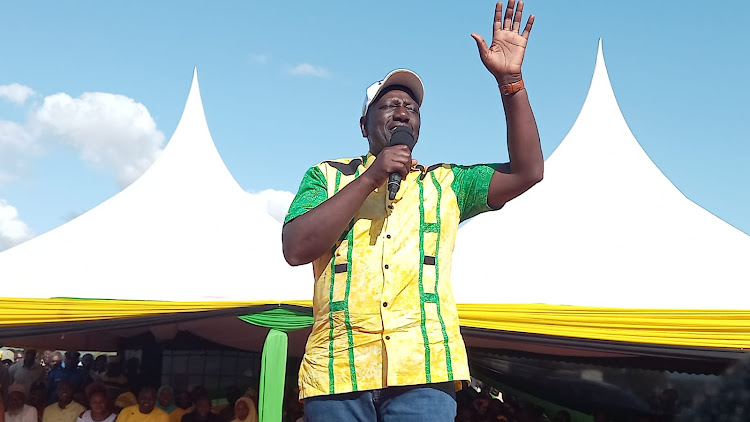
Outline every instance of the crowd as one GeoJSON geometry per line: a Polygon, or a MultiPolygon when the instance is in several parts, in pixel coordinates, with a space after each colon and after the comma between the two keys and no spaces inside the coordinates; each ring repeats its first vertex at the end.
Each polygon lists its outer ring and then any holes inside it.
{"type": "MultiPolygon", "coordinates": [[[[154,387],[144,382],[132,360],[123,366],[118,360],[102,355],[95,358],[90,353],[80,356],[78,352],[43,352],[40,357],[35,350],[26,350],[22,358],[17,357],[18,361],[9,365],[0,365],[0,384],[3,388],[4,405],[4,422],[258,422],[257,389],[251,387],[243,393],[239,387],[231,386],[225,388],[225,403],[214,406],[205,388],[198,386],[189,390],[175,390],[169,386],[154,387]]],[[[535,422],[539,421],[570,422],[570,417],[563,412],[547,417],[542,409],[526,402],[513,400],[502,402],[487,395],[477,395],[473,389],[466,387],[457,393],[457,422],[535,422]]],[[[303,421],[304,408],[295,389],[290,389],[284,399],[283,418],[285,422],[303,421]]]]}
{"type": "Polygon", "coordinates": [[[257,389],[251,388],[243,393],[237,386],[226,387],[226,402],[214,406],[204,387],[197,386],[188,391],[175,390],[169,386],[158,387],[149,384],[138,372],[138,361],[129,361],[124,369],[120,361],[102,355],[95,358],[91,353],[81,356],[79,352],[69,351],[65,353],[46,351],[39,357],[36,350],[27,349],[15,362],[4,362],[0,367],[0,422],[258,422],[257,399],[257,389]]]}
{"type": "MultiPolygon", "coordinates": [[[[153,387],[137,372],[138,362],[130,360],[124,366],[115,357],[97,356],[70,351],[64,353],[46,351],[37,356],[36,350],[28,350],[0,364],[0,422],[258,422],[258,395],[256,386],[243,390],[236,386],[224,387],[224,399],[212,400],[203,386],[176,390],[169,386],[153,387]]],[[[744,421],[750,409],[750,374],[750,360],[740,362],[691,403],[678,398],[676,391],[667,389],[651,400],[652,414],[626,419],[599,411],[590,418],[595,422],[606,422],[612,420],[625,420],[637,422],[712,421],[744,421]]],[[[479,392],[467,385],[456,393],[457,411],[456,422],[571,422],[571,415],[565,410],[547,410],[531,402],[506,394],[501,401],[486,390],[479,392]]],[[[284,398],[283,422],[302,422],[305,407],[298,399],[298,391],[291,387],[284,398]]]]}
{"type": "Polygon", "coordinates": [[[486,392],[478,393],[472,388],[464,388],[456,393],[457,411],[456,422],[567,422],[571,422],[571,416],[566,410],[559,410],[553,413],[547,412],[543,408],[528,401],[522,400],[511,395],[505,395],[502,401],[486,392]]]}

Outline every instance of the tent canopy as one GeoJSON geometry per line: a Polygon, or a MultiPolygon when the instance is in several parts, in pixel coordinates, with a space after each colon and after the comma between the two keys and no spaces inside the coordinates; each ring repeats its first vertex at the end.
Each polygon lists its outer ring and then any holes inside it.
{"type": "Polygon", "coordinates": [[[469,220],[458,232],[454,260],[453,282],[457,303],[545,304],[621,308],[688,309],[748,309],[748,301],[740,292],[750,281],[750,236],[731,226],[688,199],[675,187],[649,158],[630,131],[618,106],[607,72],[600,42],[592,82],[582,109],[570,132],[545,163],[545,178],[537,186],[510,202],[500,212],[486,213],[469,220]]]}
{"type": "MultiPolygon", "coordinates": [[[[467,346],[568,357],[661,359],[672,364],[732,360],[750,346],[750,310],[737,289],[750,279],[750,238],[685,198],[653,164],[628,129],[609,82],[600,44],[592,83],[581,113],[566,138],[546,163],[546,180],[499,211],[478,216],[459,228],[452,279],[467,346]]],[[[241,189],[224,165],[212,141],[204,115],[195,73],[184,113],[167,147],[153,165],[129,187],[90,211],[56,229],[0,254],[0,266],[8,298],[0,298],[0,337],[5,344],[40,345],[85,349],[97,344],[116,347],[117,339],[149,330],[160,340],[184,330],[218,343],[259,352],[265,331],[235,318],[276,305],[309,311],[313,280],[309,266],[290,268],[282,257],[280,239],[281,225],[266,212],[264,203],[241,189]]],[[[290,354],[301,356],[306,332],[290,333],[290,354]]]]}
{"type": "Polygon", "coordinates": [[[17,298],[38,298],[61,297],[181,301],[229,301],[277,303],[312,298],[310,270],[309,266],[293,268],[287,265],[282,255],[281,240],[281,224],[270,216],[259,199],[241,188],[225,166],[211,138],[204,114],[196,71],[182,117],[171,139],[160,156],[142,176],[125,189],[91,210],[59,227],[0,254],[0,267],[6,284],[3,295],[17,298]]]}

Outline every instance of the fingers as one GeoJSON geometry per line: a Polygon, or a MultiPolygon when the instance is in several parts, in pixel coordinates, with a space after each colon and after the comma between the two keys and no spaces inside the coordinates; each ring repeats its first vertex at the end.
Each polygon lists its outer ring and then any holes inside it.
{"type": "Polygon", "coordinates": [[[479,52],[480,57],[483,61],[486,56],[488,49],[488,47],[485,41],[481,35],[474,33],[470,34],[475,40],[476,41],[479,52]]]}
{"type": "MultiPolygon", "coordinates": [[[[509,0],[507,6],[503,20],[502,29],[506,30],[510,30],[512,26],[513,12],[515,4],[515,0],[509,0]]],[[[501,3],[498,4],[502,7],[501,3]]]]}
{"type": "Polygon", "coordinates": [[[525,27],[522,34],[521,35],[526,39],[528,39],[535,19],[535,15],[530,15],[528,19],[525,27]]]}
{"type": "Polygon", "coordinates": [[[378,157],[382,154],[385,161],[384,163],[387,173],[399,172],[404,179],[408,176],[413,160],[411,156],[411,152],[407,146],[403,145],[395,145],[384,149],[378,157]]]}
{"type": "Polygon", "coordinates": [[[524,5],[523,1],[519,1],[514,15],[513,17],[512,30],[513,32],[517,33],[519,32],[522,15],[524,5]]]}
{"type": "Polygon", "coordinates": [[[493,20],[493,38],[496,36],[494,35],[503,30],[503,7],[502,2],[497,2],[493,20]]]}

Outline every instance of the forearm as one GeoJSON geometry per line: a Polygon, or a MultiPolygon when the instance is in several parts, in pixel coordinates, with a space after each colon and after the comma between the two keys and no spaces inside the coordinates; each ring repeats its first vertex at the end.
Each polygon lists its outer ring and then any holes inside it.
{"type": "Polygon", "coordinates": [[[285,258],[290,265],[302,265],[313,261],[321,256],[333,246],[341,235],[347,228],[350,222],[367,197],[375,189],[363,178],[357,178],[333,196],[311,210],[289,222],[284,227],[282,233],[283,250],[285,258]]]}
{"type": "MultiPolygon", "coordinates": [[[[532,185],[542,179],[544,164],[537,125],[531,108],[526,88],[511,95],[501,96],[506,117],[508,151],[510,159],[511,173],[516,177],[528,180],[532,185]]],[[[502,84],[520,80],[520,74],[499,79],[498,83],[502,84]]]]}

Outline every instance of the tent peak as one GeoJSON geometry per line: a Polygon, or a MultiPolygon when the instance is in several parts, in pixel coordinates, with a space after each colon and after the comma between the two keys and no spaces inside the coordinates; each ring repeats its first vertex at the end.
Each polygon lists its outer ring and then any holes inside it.
{"type": "Polygon", "coordinates": [[[140,180],[147,180],[149,185],[153,186],[162,185],[168,190],[167,186],[182,185],[187,185],[194,189],[197,184],[201,186],[221,186],[233,190],[242,189],[230,173],[220,155],[211,136],[206,119],[199,85],[197,67],[194,67],[191,85],[180,120],[171,138],[160,156],[144,174],[134,184],[147,183],[140,180]]]}

